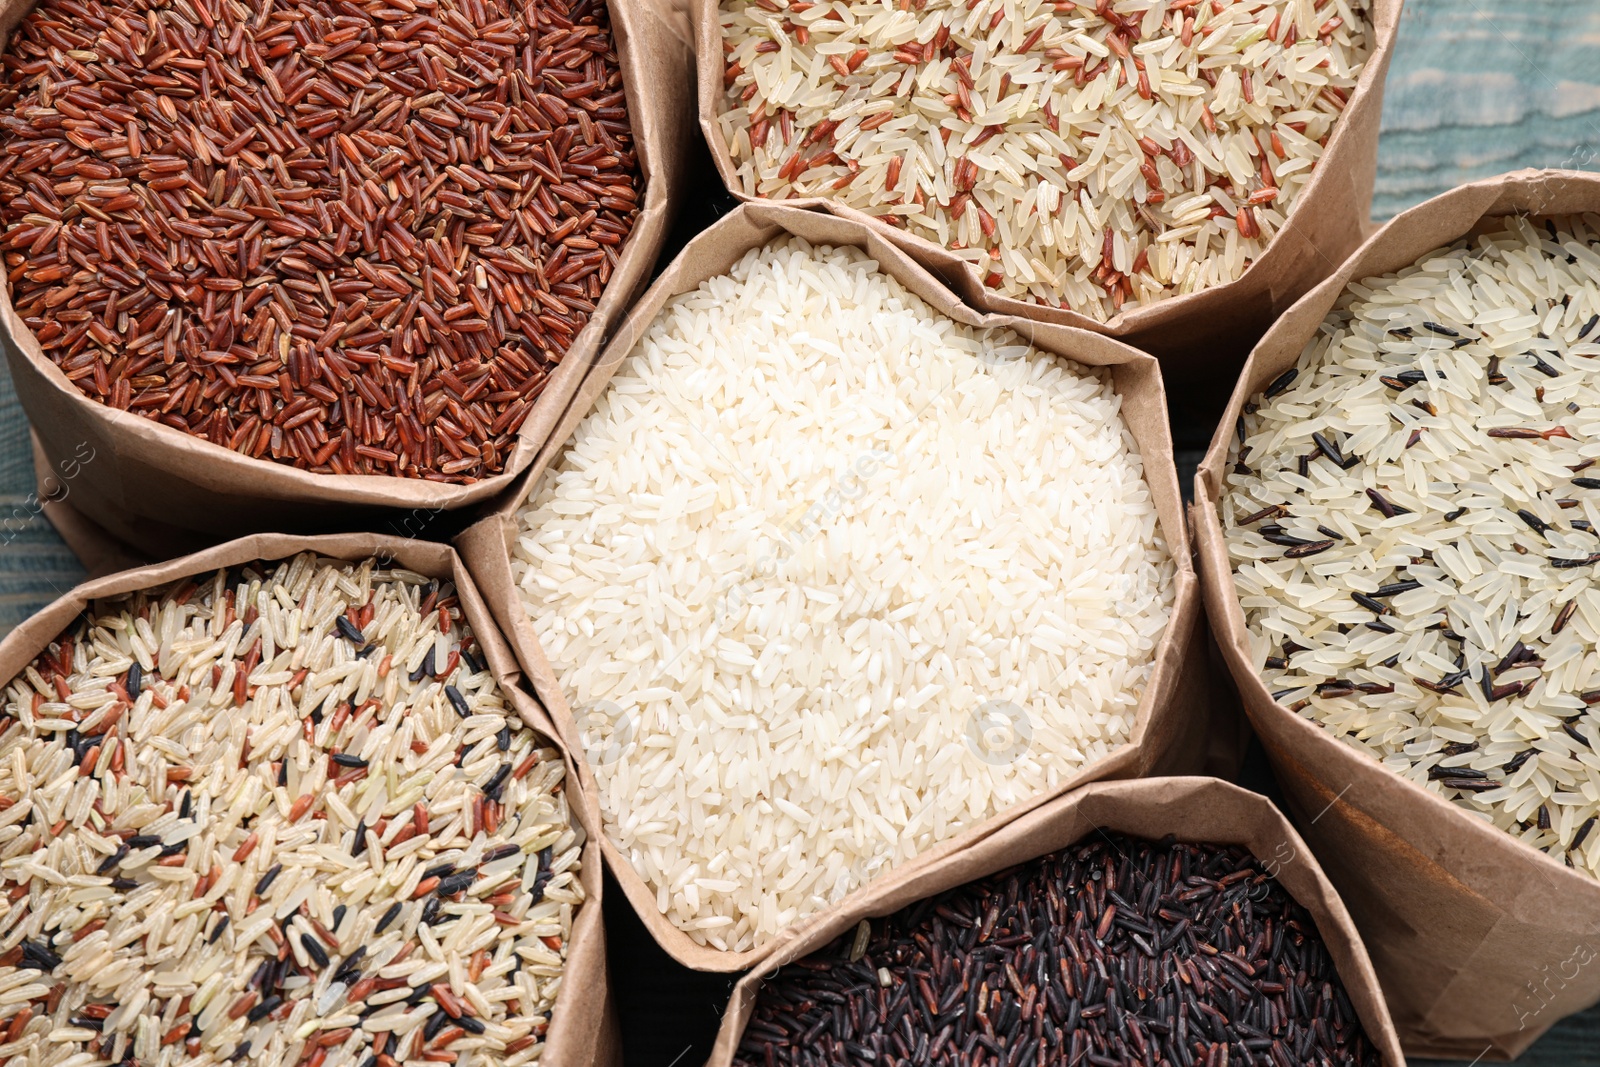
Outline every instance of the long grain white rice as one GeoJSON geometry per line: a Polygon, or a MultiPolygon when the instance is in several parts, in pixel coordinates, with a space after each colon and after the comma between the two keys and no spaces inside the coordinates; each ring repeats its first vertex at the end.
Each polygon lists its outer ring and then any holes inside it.
{"type": "Polygon", "coordinates": [[[7,687],[0,741],[0,1055],[8,1065],[254,1063],[272,1067],[412,1063],[449,1053],[458,1066],[536,1063],[561,980],[573,914],[585,897],[577,877],[581,830],[571,825],[562,788],[564,766],[507,705],[462,619],[452,588],[408,572],[301,555],[291,561],[219,573],[200,581],[100,602],[7,687]]]}
{"type": "Polygon", "coordinates": [[[539,639],[580,718],[612,740],[594,748],[605,830],[656,893],[659,910],[701,944],[744,950],[981,819],[1061,783],[1126,740],[1171,605],[1173,572],[1140,460],[1108,375],[1037,351],[1009,332],[979,332],[941,317],[856,249],[817,247],[792,239],[761,249],[665,306],[522,512],[513,565],[539,639]]]}
{"type": "Polygon", "coordinates": [[[1502,230],[1431,253],[1403,271],[1351,284],[1295,367],[1246,408],[1221,509],[1239,596],[1250,627],[1252,659],[1280,700],[1388,767],[1586,873],[1599,876],[1600,721],[1590,707],[1600,701],[1600,592],[1593,569],[1600,560],[1600,468],[1600,290],[1600,215],[1538,222],[1516,218],[1502,230]],[[1312,436],[1320,434],[1349,468],[1338,465],[1312,436]]]}
{"type": "Polygon", "coordinates": [[[1124,309],[1234,281],[1263,253],[1308,182],[1374,44],[1365,0],[1126,0],[1070,3],[1045,0],[722,0],[720,16],[727,70],[718,121],[744,194],[777,198],[821,196],[858,208],[954,250],[1001,292],[1105,319],[1124,309]]]}

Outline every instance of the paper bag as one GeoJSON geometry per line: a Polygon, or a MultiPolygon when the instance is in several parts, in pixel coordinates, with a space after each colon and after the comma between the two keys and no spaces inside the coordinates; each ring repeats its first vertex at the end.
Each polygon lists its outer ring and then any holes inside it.
{"type": "Polygon", "coordinates": [[[1349,282],[1400,269],[1506,214],[1546,215],[1600,210],[1600,176],[1573,172],[1525,171],[1460,187],[1399,215],[1376,231],[1330,278],[1300,300],[1263,338],[1251,355],[1195,482],[1195,520],[1208,617],[1293,813],[1342,895],[1365,939],[1408,1054],[1468,1059],[1516,1056],[1560,1018],[1600,1000],[1600,966],[1591,965],[1600,950],[1600,884],[1524,844],[1438,795],[1391,773],[1320,726],[1276,703],[1249,660],[1247,627],[1235,590],[1217,506],[1224,488],[1230,434],[1244,404],[1295,361],[1349,282]]]}
{"type": "MultiPolygon", "coordinates": [[[[1103,323],[1081,313],[999,295],[983,285],[976,269],[932,241],[884,224],[859,211],[817,198],[798,198],[785,203],[826,209],[863,222],[901,246],[972,306],[983,311],[1072,326],[1112,335],[1159,358],[1173,387],[1189,385],[1176,371],[1191,364],[1202,370],[1216,369],[1218,357],[1236,351],[1241,358],[1258,336],[1300,296],[1332,272],[1361,241],[1370,210],[1385,78],[1398,30],[1402,0],[1374,0],[1368,7],[1373,24],[1373,46],[1355,89],[1334,129],[1308,186],[1300,193],[1286,222],[1263,255],[1235,282],[1125,311],[1103,323]]],[[[719,0],[692,0],[700,125],[726,187],[742,199],[734,165],[716,119],[724,94],[725,61],[718,16],[719,0]]]]}
{"type": "MultiPolygon", "coordinates": [[[[1165,540],[1176,562],[1176,589],[1171,618],[1158,651],[1130,742],[1065,782],[1062,790],[1096,779],[1201,770],[1211,741],[1206,658],[1187,533],[1174,465],[1160,374],[1155,360],[1113,339],[1062,325],[1034,323],[971,311],[875,229],[856,221],[780,204],[744,204],[692,241],[644,296],[596,366],[544,449],[495,513],[464,533],[456,544],[517,651],[533,689],[576,751],[581,750],[571,708],[538,644],[512,578],[508,549],[515,534],[515,516],[538,477],[556,460],[569,437],[605,389],[610,378],[667,300],[730,268],[746,251],[792,234],[816,244],[851,245],[865,249],[881,267],[942,314],[972,326],[1014,329],[1040,348],[1092,366],[1110,366],[1124,416],[1139,448],[1165,540]]],[[[726,952],[696,943],[658,912],[654,894],[620,851],[605,839],[607,861],[652,934],[681,963],[706,971],[736,971],[753,965],[830,912],[814,916],[765,945],[744,952],[726,952]]],[[[1042,795],[998,814],[870,883],[874,886],[896,886],[916,869],[940,860],[1051,798],[1042,795]]],[[[593,790],[593,769],[579,759],[581,779],[593,790]]],[[[1217,755],[1226,774],[1230,752],[1217,755]]]]}
{"type": "Polygon", "coordinates": [[[1368,954],[1344,905],[1310,851],[1286,820],[1264,797],[1210,778],[1153,778],[1144,780],[1094,783],[1046,804],[976,842],[969,849],[892,886],[878,886],[857,895],[763,961],[737,984],[706,1067],[730,1067],[764,980],[783,966],[825,947],[864,919],[885,916],[926,898],[1064,848],[1103,830],[1156,841],[1170,834],[1181,842],[1243,846],[1312,917],[1366,1034],[1388,1067],[1404,1067],[1404,1060],[1368,954]]]}
{"type": "MultiPolygon", "coordinates": [[[[119,539],[159,559],[262,529],[309,533],[356,529],[384,529],[412,537],[420,527],[448,536],[447,513],[485,502],[509,485],[529,463],[572,398],[593,360],[649,279],[676,211],[692,129],[688,42],[682,14],[661,0],[608,0],[644,184],[643,205],[592,318],[574,340],[523,425],[502,473],[467,486],[391,476],[314,474],[282,463],[253,459],[143,417],[100,404],[81,393],[43,351],[11,303],[9,285],[0,296],[0,333],[20,401],[36,430],[49,463],[55,465],[86,451],[95,454],[75,481],[75,507],[119,539]]],[[[32,0],[0,0],[0,43],[33,6],[32,0]]]]}
{"type": "Polygon", "coordinates": [[[94,599],[157,587],[191,576],[207,576],[216,570],[262,560],[282,560],[306,550],[352,562],[374,556],[424,575],[451,581],[457,589],[463,613],[507,699],[530,727],[562,751],[566,760],[570,812],[588,836],[582,852],[580,879],[587,898],[573,919],[572,940],[541,1063],[553,1067],[617,1067],[621,1061],[614,1009],[609,997],[601,895],[603,883],[597,813],[588,792],[575,788],[577,766],[542,710],[522,691],[516,661],[492,620],[491,614],[456,553],[444,545],[369,534],[347,534],[310,537],[260,533],[169,562],[121,572],[84,583],[31,617],[0,641],[0,678],[12,679],[69,626],[94,599]]]}

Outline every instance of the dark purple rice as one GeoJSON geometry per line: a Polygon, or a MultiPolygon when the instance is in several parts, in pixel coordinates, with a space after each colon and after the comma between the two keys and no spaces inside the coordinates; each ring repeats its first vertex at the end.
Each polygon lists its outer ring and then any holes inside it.
{"type": "Polygon", "coordinates": [[[1309,914],[1244,849],[1141,840],[1103,833],[1066,849],[942,894],[873,923],[862,952],[853,933],[778,972],[763,985],[735,1060],[740,1067],[805,1067],[858,1063],[982,1067],[1154,1064],[1188,1067],[1378,1064],[1380,1056],[1368,1041],[1309,914]]]}

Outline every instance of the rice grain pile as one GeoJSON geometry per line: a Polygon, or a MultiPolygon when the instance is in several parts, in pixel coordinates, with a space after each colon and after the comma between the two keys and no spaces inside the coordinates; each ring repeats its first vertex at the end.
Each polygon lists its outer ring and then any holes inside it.
{"type": "Polygon", "coordinates": [[[1255,663],[1278,700],[1394,770],[1580,871],[1599,876],[1600,718],[1590,709],[1600,701],[1600,594],[1593,569],[1600,560],[1600,315],[1600,215],[1542,221],[1514,218],[1499,232],[1455,243],[1394,274],[1353,282],[1295,364],[1247,406],[1233,443],[1222,518],[1255,663]]]}
{"type": "Polygon", "coordinates": [[[1126,740],[1172,604],[1174,574],[1136,448],[1108,375],[1037,351],[1008,331],[979,332],[939,316],[858,250],[788,240],[748,252],[731,270],[668,302],[520,514],[513,567],[537,635],[582,726],[609,741],[592,743],[606,832],[656,893],[659,910],[698,943],[742,951],[983,818],[1058,785],[1126,740]]]}
{"type": "Polygon", "coordinates": [[[564,965],[573,914],[585,897],[577,878],[581,831],[569,824],[559,753],[543,747],[505,702],[463,622],[453,589],[411,573],[302,555],[286,563],[246,567],[166,589],[98,602],[7,687],[0,751],[0,1054],[8,1063],[58,1066],[252,1063],[272,1067],[440,1062],[509,1065],[537,1062],[564,965]]]}
{"type": "Polygon", "coordinates": [[[327,474],[378,474],[467,484],[500,473],[536,400],[598,303],[636,219],[642,184],[605,0],[288,0],[275,6],[232,0],[42,0],[17,26],[0,61],[0,237],[13,304],[47,356],[88,397],[248,456],[327,474]]]}
{"type": "Polygon", "coordinates": [[[1120,1067],[1126,1065],[1377,1067],[1383,1059],[1368,1039],[1313,919],[1248,851],[1237,847],[1153,842],[1103,831],[1071,847],[916,903],[885,918],[865,922],[826,948],[785,966],[762,983],[734,1067],[820,1067],[864,1063],[910,1067],[1120,1067]]]}
{"type": "Polygon", "coordinates": [[[1006,0],[876,0],[722,0],[720,11],[726,70],[718,121],[744,194],[776,198],[819,196],[846,204],[956,251],[999,293],[1072,309],[1103,321],[1122,310],[1233,281],[1264,251],[1305,188],[1375,43],[1365,0],[1128,0],[1070,3],[1006,0]]]}

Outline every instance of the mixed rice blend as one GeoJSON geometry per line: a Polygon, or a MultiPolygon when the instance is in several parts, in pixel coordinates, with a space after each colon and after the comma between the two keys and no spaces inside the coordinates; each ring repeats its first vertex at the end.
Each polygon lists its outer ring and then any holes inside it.
{"type": "Polygon", "coordinates": [[[724,77],[717,118],[739,193],[770,198],[820,197],[848,205],[952,250],[999,294],[1075,310],[1102,321],[1122,311],[1234,281],[1264,253],[1307,187],[1379,41],[1367,0],[904,0],[719,0],[724,77]]]}
{"type": "Polygon", "coordinates": [[[355,564],[303,555],[96,603],[7,687],[0,739],[0,1055],[11,1065],[254,1063],[264,1065],[523,1064],[539,1060],[582,890],[577,877],[582,831],[569,821],[561,758],[523,725],[486,666],[451,586],[370,560],[355,564]]]}
{"type": "Polygon", "coordinates": [[[1600,714],[1600,584],[1600,374],[1600,215],[1547,220],[1512,219],[1499,231],[1438,249],[1398,273],[1352,283],[1297,362],[1248,403],[1234,439],[1221,514],[1255,663],[1278,700],[1407,777],[1580,871],[1600,877],[1600,714]]]}

